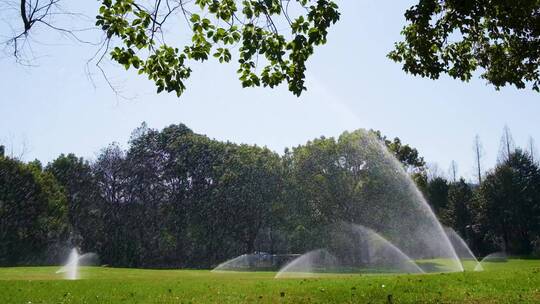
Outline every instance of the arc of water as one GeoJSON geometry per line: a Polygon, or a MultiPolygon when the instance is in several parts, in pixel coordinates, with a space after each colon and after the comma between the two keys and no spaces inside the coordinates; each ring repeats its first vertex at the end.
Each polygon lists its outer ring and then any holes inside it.
{"type": "MultiPolygon", "coordinates": [[[[355,258],[357,254],[369,256],[371,254],[376,256],[382,264],[377,264],[370,262],[365,266],[372,267],[376,267],[383,266],[385,270],[390,270],[405,273],[425,273],[413,260],[397,247],[385,238],[373,230],[361,225],[343,223],[336,226],[333,232],[345,237],[333,251],[348,252],[349,258],[355,258]],[[356,238],[353,236],[360,236],[363,243],[358,245],[361,252],[356,252],[353,250],[350,254],[350,249],[356,247],[353,243],[356,238]],[[367,246],[362,247],[365,243],[367,246]]],[[[336,270],[345,264],[325,249],[317,249],[307,253],[294,260],[285,266],[276,274],[275,278],[308,277],[312,277],[317,275],[318,270],[328,271],[336,270]]]]}
{"type": "Polygon", "coordinates": [[[226,261],[220,264],[212,270],[210,272],[231,271],[245,269],[249,268],[250,259],[256,258],[256,254],[242,254],[242,255],[226,261]]]}
{"type": "MultiPolygon", "coordinates": [[[[482,266],[474,254],[467,244],[460,236],[455,230],[450,227],[444,227],[446,233],[451,242],[459,257],[461,263],[461,259],[470,259],[476,262],[474,269],[474,271],[482,271],[483,267],[482,266]]],[[[463,261],[462,266],[463,268],[463,261]]]]}
{"type": "MultiPolygon", "coordinates": [[[[405,266],[403,270],[410,273],[425,273],[415,262],[400,249],[378,233],[371,229],[361,225],[353,224],[352,227],[359,230],[362,234],[366,235],[371,243],[375,243],[379,242],[382,243],[382,247],[390,250],[390,252],[397,255],[398,260],[393,262],[404,263],[403,265],[405,266]]],[[[402,267],[399,264],[398,267],[402,267]]]]}
{"type": "Polygon", "coordinates": [[[485,270],[484,269],[482,265],[485,262],[500,260],[506,260],[507,258],[507,256],[505,252],[495,252],[486,256],[477,264],[477,268],[475,268],[475,271],[485,270]]]}
{"type": "Polygon", "coordinates": [[[76,280],[80,278],[79,271],[79,267],[85,265],[93,265],[97,264],[98,260],[97,254],[93,253],[87,253],[80,255],[76,248],[74,248],[71,250],[67,263],[55,272],[58,273],[63,273],[65,279],[72,280],[76,280]]]}
{"type": "Polygon", "coordinates": [[[455,263],[457,260],[458,271],[459,271],[463,272],[464,270],[462,263],[460,261],[455,249],[452,245],[442,226],[442,225],[438,220],[435,214],[431,208],[427,203],[425,199],[418,189],[416,188],[415,190],[422,199],[424,204],[425,204],[431,214],[436,220],[436,225],[442,236],[449,246],[449,248],[451,251],[451,257],[455,263]]]}
{"type": "Polygon", "coordinates": [[[78,279],[79,254],[76,248],[73,248],[70,253],[67,263],[61,268],[55,273],[65,273],[64,278],[70,280],[74,280],[78,279]]]}
{"type": "Polygon", "coordinates": [[[333,268],[338,266],[337,258],[331,254],[325,249],[316,249],[300,256],[287,264],[275,275],[275,278],[293,278],[312,277],[316,276],[316,268],[324,268],[323,271],[328,271],[333,268]],[[315,260],[318,259],[323,259],[322,265],[316,265],[315,260]]]}
{"type": "Polygon", "coordinates": [[[424,196],[417,187],[396,157],[390,153],[383,142],[372,135],[368,135],[368,140],[377,144],[387,160],[391,161],[398,172],[395,172],[402,175],[407,181],[407,186],[419,200],[424,210],[428,213],[427,217],[431,218],[438,235],[443,238],[442,244],[446,244],[445,248],[439,248],[442,250],[447,250],[450,255],[449,257],[454,263],[457,268],[457,271],[464,271],[463,267],[454,248],[445,232],[443,227],[437,218],[434,212],[427,202],[424,196]]]}

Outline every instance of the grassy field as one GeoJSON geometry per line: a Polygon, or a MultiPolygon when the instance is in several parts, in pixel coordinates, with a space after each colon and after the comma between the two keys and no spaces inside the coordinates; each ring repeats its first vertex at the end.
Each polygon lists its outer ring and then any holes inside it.
{"type": "Polygon", "coordinates": [[[62,280],[61,276],[54,273],[58,267],[30,267],[0,268],[0,304],[18,303],[25,304],[50,303],[231,303],[540,303],[540,260],[521,260],[515,259],[507,262],[487,263],[483,272],[473,272],[415,275],[345,275],[308,279],[273,279],[274,273],[266,272],[240,273],[214,273],[207,271],[183,270],[148,270],[92,267],[81,269],[83,279],[75,281],[62,280]]]}

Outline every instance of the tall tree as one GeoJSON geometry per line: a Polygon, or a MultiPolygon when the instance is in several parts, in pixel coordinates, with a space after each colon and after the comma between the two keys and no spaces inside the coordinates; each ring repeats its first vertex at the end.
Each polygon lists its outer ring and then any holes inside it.
{"type": "Polygon", "coordinates": [[[255,250],[255,242],[263,228],[271,226],[272,211],[279,198],[281,183],[281,163],[279,157],[267,149],[254,146],[241,145],[239,146],[231,146],[226,152],[218,184],[221,199],[225,201],[228,208],[227,213],[223,215],[228,217],[228,223],[236,237],[244,243],[246,252],[250,253],[255,250]]]}
{"type": "Polygon", "coordinates": [[[457,162],[454,160],[452,160],[450,165],[449,172],[452,179],[452,182],[455,183],[457,182],[458,168],[457,162]]]}
{"type": "Polygon", "coordinates": [[[53,261],[58,262],[58,250],[63,244],[67,234],[66,199],[62,188],[53,176],[43,171],[39,162],[35,162],[28,164],[6,157],[0,157],[0,265],[42,264],[53,261]]]}
{"type": "MultiPolygon", "coordinates": [[[[139,236],[137,227],[141,228],[141,223],[136,221],[139,215],[138,210],[131,202],[131,196],[128,171],[126,169],[130,167],[126,161],[125,152],[116,144],[112,144],[102,150],[95,162],[91,165],[99,195],[103,201],[103,222],[105,234],[104,239],[103,250],[99,253],[104,262],[116,266],[123,266],[136,267],[141,266],[140,259],[139,236]]],[[[140,222],[145,218],[139,217],[140,222]]]]}
{"type": "Polygon", "coordinates": [[[536,156],[536,149],[535,142],[532,136],[530,136],[528,141],[528,145],[527,149],[530,157],[533,162],[537,161],[536,156]]]}
{"type": "Polygon", "coordinates": [[[509,159],[511,154],[513,153],[515,149],[515,145],[510,129],[506,124],[503,129],[503,133],[501,137],[500,143],[499,154],[499,162],[503,162],[509,159]]]}
{"type": "Polygon", "coordinates": [[[487,175],[480,189],[480,194],[483,201],[485,215],[484,220],[488,230],[495,240],[499,239],[501,247],[509,252],[519,254],[530,254],[532,247],[532,237],[539,232],[538,219],[540,215],[540,169],[530,158],[527,154],[517,148],[507,160],[497,166],[494,171],[487,175]]]}
{"type": "Polygon", "coordinates": [[[479,135],[476,135],[473,142],[473,148],[475,165],[475,169],[477,177],[478,185],[481,185],[482,181],[482,164],[481,160],[483,155],[483,148],[480,139],[479,135]]]}
{"type": "Polygon", "coordinates": [[[84,252],[98,252],[101,248],[103,241],[103,214],[104,210],[103,201],[98,190],[96,181],[94,177],[89,163],[83,159],[71,154],[66,155],[62,154],[46,166],[46,171],[54,176],[64,188],[67,197],[68,213],[71,234],[70,239],[71,245],[78,246],[84,252]]]}

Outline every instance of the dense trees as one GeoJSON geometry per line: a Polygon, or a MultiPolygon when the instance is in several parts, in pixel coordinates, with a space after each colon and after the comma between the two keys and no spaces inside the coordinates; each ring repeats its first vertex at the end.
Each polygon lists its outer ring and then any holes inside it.
{"type": "Polygon", "coordinates": [[[438,214],[442,214],[444,210],[448,208],[448,200],[449,186],[448,182],[445,178],[441,177],[436,177],[426,183],[426,184],[422,189],[426,198],[430,203],[434,211],[438,214]]]}
{"type": "Polygon", "coordinates": [[[54,261],[61,252],[61,247],[64,243],[68,230],[66,217],[67,213],[67,202],[62,188],[51,173],[43,172],[38,161],[26,164],[0,155],[0,265],[14,265],[22,263],[37,263],[45,261],[54,261]]]}
{"type": "Polygon", "coordinates": [[[321,227],[347,220],[363,219],[368,226],[376,228],[378,219],[384,219],[377,207],[380,201],[400,201],[401,189],[408,193],[394,168],[379,147],[383,145],[396,157],[395,164],[403,166],[403,174],[411,175],[444,225],[450,226],[468,241],[477,253],[486,254],[492,250],[503,249],[516,254],[530,254],[538,250],[540,238],[540,170],[529,154],[520,150],[511,150],[508,157],[484,175],[481,185],[470,185],[462,179],[450,182],[441,176],[431,176],[417,150],[396,139],[388,140],[378,132],[360,130],[342,133],[338,138],[318,138],[288,150],[281,156],[263,147],[216,141],[195,133],[184,125],[172,125],[160,131],[143,126],[134,131],[126,151],[114,143],[102,150],[94,162],[89,162],[70,154],[60,156],[43,169],[39,161],[25,163],[0,155],[0,264],[9,265],[55,262],[70,246],[76,246],[85,252],[97,252],[104,264],[135,267],[209,267],[231,257],[254,251],[277,253],[303,252],[316,247],[321,237],[321,227]]]}
{"type": "Polygon", "coordinates": [[[102,240],[100,237],[103,228],[102,221],[102,201],[100,195],[98,195],[97,186],[93,173],[88,162],[71,154],[66,155],[61,155],[52,162],[47,165],[45,171],[53,176],[63,187],[66,198],[68,202],[67,215],[70,234],[69,238],[71,243],[78,246],[84,251],[97,248],[102,240]]]}
{"type": "Polygon", "coordinates": [[[471,211],[473,207],[473,192],[470,185],[469,186],[462,177],[460,180],[451,184],[448,191],[448,207],[444,216],[450,226],[454,227],[456,231],[459,234],[464,237],[469,237],[472,221],[471,211]]]}
{"type": "Polygon", "coordinates": [[[537,164],[532,161],[529,155],[518,149],[486,176],[485,181],[480,188],[482,206],[484,213],[483,224],[488,235],[503,248],[510,252],[525,254],[532,252],[534,243],[539,234],[540,214],[540,170],[537,164]]]}
{"type": "MultiPolygon", "coordinates": [[[[528,255],[532,253],[539,254],[540,245],[538,236],[540,232],[539,226],[540,190],[540,170],[538,165],[529,154],[519,149],[511,148],[506,140],[500,162],[492,171],[487,172],[480,185],[467,184],[463,178],[456,182],[451,182],[442,177],[436,177],[428,181],[422,190],[441,220],[443,224],[453,227],[460,235],[466,239],[474,250],[481,254],[486,254],[494,250],[501,250],[516,254],[528,255]]],[[[508,133],[506,129],[502,138],[508,138],[508,133]]]]}

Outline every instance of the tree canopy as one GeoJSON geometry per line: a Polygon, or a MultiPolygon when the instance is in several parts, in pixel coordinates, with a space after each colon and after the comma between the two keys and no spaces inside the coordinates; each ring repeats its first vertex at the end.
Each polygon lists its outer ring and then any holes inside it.
{"type": "Polygon", "coordinates": [[[442,223],[451,227],[467,240],[476,253],[484,254],[501,249],[518,254],[540,253],[540,227],[538,223],[540,207],[540,169],[529,153],[511,149],[509,156],[493,170],[486,173],[481,185],[471,185],[461,179],[450,182],[442,176],[429,178],[420,153],[397,138],[389,140],[378,131],[357,130],[343,133],[338,137],[321,137],[287,150],[281,155],[259,146],[218,141],[193,132],[184,124],[172,125],[162,130],[149,129],[145,124],[135,130],[125,150],[114,144],[105,147],[92,163],[72,154],[63,154],[43,168],[38,161],[26,163],[0,155],[0,265],[13,265],[60,262],[57,258],[71,246],[79,247],[83,252],[97,252],[103,263],[116,266],[143,267],[208,267],[241,254],[254,252],[285,253],[304,252],[315,248],[320,242],[325,226],[356,219],[375,229],[380,226],[394,223],[396,218],[404,219],[414,187],[406,175],[412,176],[442,223]]]}
{"type": "MultiPolygon", "coordinates": [[[[101,4],[94,23],[102,32],[104,37],[96,54],[96,65],[101,69],[102,59],[108,58],[128,69],[134,69],[155,83],[157,91],[175,92],[179,96],[186,90],[185,81],[191,76],[193,63],[214,59],[221,63],[237,61],[239,79],[243,87],[263,86],[272,88],[283,83],[287,84],[289,91],[298,96],[305,90],[306,63],[318,46],[326,43],[329,30],[340,18],[339,8],[334,0],[195,0],[98,0],[101,4]]],[[[402,31],[403,41],[397,42],[388,57],[403,65],[403,70],[414,75],[438,79],[443,73],[466,82],[477,72],[497,89],[510,84],[520,89],[530,87],[539,92],[540,32],[540,2],[533,0],[515,2],[474,0],[460,1],[418,0],[418,3],[405,12],[407,23],[402,31]]],[[[13,37],[3,42],[12,49],[14,57],[21,58],[28,34],[39,26],[62,33],[79,41],[79,29],[55,23],[59,16],[73,14],[62,9],[62,0],[35,1],[31,0],[0,0],[7,7],[6,14],[16,12],[20,19],[19,25],[14,27],[13,37]]]]}
{"type": "MultiPolygon", "coordinates": [[[[380,134],[373,131],[344,132],[339,138],[320,138],[289,150],[281,156],[263,147],[217,141],[193,132],[183,124],[172,125],[160,131],[143,126],[134,131],[126,151],[113,143],[102,150],[95,161],[89,162],[72,154],[61,155],[42,169],[38,162],[26,163],[0,156],[0,240],[4,247],[0,247],[1,264],[34,264],[37,258],[47,254],[48,245],[55,244],[60,247],[76,246],[85,252],[97,252],[104,263],[120,266],[185,267],[208,267],[236,255],[256,251],[276,252],[303,251],[317,242],[316,227],[358,214],[356,206],[368,203],[369,188],[367,184],[380,184],[384,176],[375,177],[371,171],[386,175],[374,165],[366,166],[366,162],[375,163],[379,156],[363,148],[359,141],[369,135],[375,140],[380,134]]],[[[403,168],[410,166],[412,157],[402,158],[403,168]]],[[[397,139],[385,143],[392,149],[401,140],[397,139]]],[[[404,149],[396,149],[390,153],[398,157],[404,149]]],[[[407,146],[418,157],[416,149],[407,146]]]]}
{"type": "MultiPolygon", "coordinates": [[[[191,75],[193,62],[202,62],[213,58],[222,64],[237,59],[239,79],[243,87],[267,86],[272,88],[283,83],[287,83],[289,91],[298,96],[306,89],[305,83],[306,62],[314,52],[315,47],[326,43],[329,28],[340,18],[337,4],[331,0],[245,0],[241,1],[229,0],[99,0],[101,4],[97,13],[95,25],[103,31],[104,37],[97,54],[97,64],[99,68],[103,58],[108,57],[127,69],[132,68],[155,82],[158,91],[174,92],[179,96],[186,90],[185,82],[191,75]],[[190,40],[182,39],[189,32],[190,40]]],[[[57,26],[53,17],[67,13],[61,9],[62,0],[51,0],[43,2],[28,0],[20,0],[19,12],[22,27],[5,43],[12,46],[14,56],[19,57],[26,38],[33,27],[42,26],[68,34],[78,40],[77,32],[74,28],[57,26]]]]}
{"type": "Polygon", "coordinates": [[[512,1],[499,0],[493,1],[478,0],[470,1],[457,1],[419,0],[419,3],[405,12],[407,23],[402,32],[404,40],[395,44],[395,50],[389,54],[389,58],[403,64],[403,70],[414,75],[438,79],[442,73],[464,81],[469,81],[476,71],[480,71],[481,77],[485,79],[497,89],[507,85],[512,85],[520,89],[528,87],[540,92],[540,2],[536,0],[512,1]]]}
{"type": "Polygon", "coordinates": [[[487,236],[497,240],[506,251],[526,254],[531,252],[535,241],[540,237],[539,230],[540,209],[538,205],[540,201],[540,169],[537,163],[531,160],[530,155],[517,148],[507,159],[486,176],[485,180],[480,189],[481,199],[481,205],[485,213],[483,220],[487,236]]]}
{"type": "Polygon", "coordinates": [[[52,261],[61,253],[60,249],[65,245],[68,229],[66,221],[68,203],[61,185],[52,174],[43,171],[39,162],[33,162],[26,164],[0,155],[0,265],[14,265],[22,263],[42,263],[52,261]]]}
{"type": "Polygon", "coordinates": [[[148,78],[155,81],[158,93],[164,90],[170,92],[175,91],[179,97],[185,89],[184,81],[190,76],[191,70],[188,65],[188,60],[205,61],[212,55],[221,62],[229,62],[232,57],[230,50],[232,45],[239,44],[238,57],[240,81],[244,87],[263,86],[274,87],[286,80],[290,91],[299,96],[304,89],[306,62],[313,53],[315,45],[325,44],[329,27],[339,19],[338,7],[332,0],[296,0],[303,12],[296,17],[291,16],[290,1],[276,0],[238,2],[231,0],[218,1],[208,0],[196,0],[195,5],[201,10],[205,17],[190,11],[197,8],[190,8],[187,1],[154,1],[147,7],[143,1],[129,0],[103,0],[95,23],[105,31],[108,39],[115,37],[120,39],[119,46],[114,47],[110,57],[127,68],[132,67],[138,70],[140,74],[147,74],[148,78]],[[186,18],[187,26],[192,32],[191,42],[182,47],[172,46],[157,38],[168,18],[176,10],[181,11],[186,18]],[[285,34],[279,32],[278,27],[283,21],[287,22],[289,32],[285,34]],[[148,51],[145,55],[141,54],[141,50],[148,51]]]}

